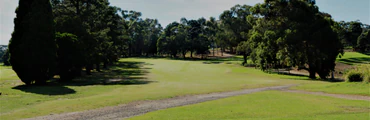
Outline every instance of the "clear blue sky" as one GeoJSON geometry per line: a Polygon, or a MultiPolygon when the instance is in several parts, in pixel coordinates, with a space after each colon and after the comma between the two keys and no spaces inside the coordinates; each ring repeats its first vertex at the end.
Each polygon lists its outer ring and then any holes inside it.
{"type": "MultiPolygon", "coordinates": [[[[217,18],[223,11],[228,9],[237,4],[243,4],[254,5],[263,2],[263,0],[110,0],[111,5],[120,7],[126,10],[133,10],[137,11],[142,12],[144,18],[157,18],[164,27],[171,22],[180,20],[180,18],[185,17],[189,19],[196,19],[202,17],[208,18],[212,16],[217,18]]],[[[322,11],[331,14],[336,21],[352,21],[359,20],[366,24],[370,24],[370,0],[316,0],[321,12],[322,11]]],[[[13,21],[15,14],[14,12],[19,0],[0,0],[0,45],[4,45],[8,44],[14,26],[13,21]]]]}

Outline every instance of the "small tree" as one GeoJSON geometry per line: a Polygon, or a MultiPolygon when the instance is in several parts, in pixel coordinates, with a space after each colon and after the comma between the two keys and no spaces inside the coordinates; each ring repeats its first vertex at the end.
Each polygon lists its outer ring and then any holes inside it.
{"type": "Polygon", "coordinates": [[[2,57],[3,63],[4,61],[4,66],[10,66],[11,65],[9,61],[9,50],[8,48],[5,52],[5,53],[2,57]]]}
{"type": "Polygon", "coordinates": [[[13,69],[21,80],[28,85],[34,83],[38,84],[42,84],[54,76],[54,72],[56,64],[56,53],[55,30],[54,23],[51,4],[50,5],[50,0],[19,0],[19,5],[16,11],[17,16],[14,20],[15,25],[13,34],[9,45],[10,59],[13,69]]]}
{"type": "Polygon", "coordinates": [[[358,38],[357,44],[356,48],[360,51],[358,52],[365,52],[370,49],[369,46],[370,48],[370,35],[368,30],[367,32],[363,32],[358,38]]]}
{"type": "Polygon", "coordinates": [[[77,36],[74,35],[69,33],[57,33],[56,36],[58,48],[57,52],[58,56],[58,60],[57,58],[58,64],[58,70],[60,77],[62,81],[68,81],[74,78],[77,66],[83,64],[82,51],[80,48],[80,43],[78,43],[77,36]]]}
{"type": "Polygon", "coordinates": [[[244,41],[240,43],[237,48],[237,52],[242,55],[243,55],[243,60],[244,58],[243,65],[247,64],[247,56],[251,53],[251,49],[249,43],[246,41],[244,41]]]}

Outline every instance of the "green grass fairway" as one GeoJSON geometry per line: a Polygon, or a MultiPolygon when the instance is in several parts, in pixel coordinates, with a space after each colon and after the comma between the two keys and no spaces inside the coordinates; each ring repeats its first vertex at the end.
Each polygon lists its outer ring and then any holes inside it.
{"type": "Polygon", "coordinates": [[[293,88],[296,89],[308,91],[321,92],[343,94],[348,94],[359,95],[370,96],[370,84],[368,83],[348,83],[344,82],[336,83],[318,82],[313,82],[315,83],[304,84],[293,88]]]}
{"type": "Polygon", "coordinates": [[[279,92],[277,91],[268,91],[240,96],[213,101],[192,105],[162,110],[153,112],[132,118],[132,120],[209,120],[216,120],[231,119],[235,120],[258,119],[280,120],[284,120],[288,119],[293,120],[309,119],[332,120],[364,120],[369,119],[370,105],[368,101],[361,101],[347,100],[335,98],[312,95],[279,92]]]}
{"type": "Polygon", "coordinates": [[[230,64],[207,64],[202,61],[186,61],[158,59],[123,59],[118,65],[105,72],[107,74],[90,76],[76,81],[72,83],[60,84],[56,83],[48,86],[36,86],[30,87],[22,86],[21,80],[1,80],[0,89],[2,93],[0,97],[0,118],[5,119],[15,119],[39,116],[44,115],[85,110],[109,106],[113,106],[139,100],[148,100],[168,98],[178,96],[192,94],[201,94],[214,92],[238,90],[242,89],[300,83],[309,81],[299,81],[293,79],[298,77],[291,77],[292,79],[283,79],[278,76],[266,74],[258,70],[245,68],[238,65],[230,64]],[[106,81],[111,79],[112,83],[106,81]],[[126,81],[119,81],[123,79],[126,81]]]}
{"type": "Polygon", "coordinates": [[[244,89],[293,84],[302,84],[309,85],[298,89],[329,92],[370,95],[365,93],[364,87],[352,86],[336,86],[336,83],[309,81],[308,77],[286,76],[271,74],[267,74],[257,69],[243,67],[239,65],[228,63],[239,62],[233,60],[240,58],[233,58],[205,61],[186,61],[178,60],[156,59],[127,58],[122,60],[114,66],[102,73],[96,73],[92,76],[88,76],[78,79],[71,83],[52,83],[47,86],[34,86],[30,87],[24,86],[22,82],[16,78],[14,71],[7,67],[2,67],[0,83],[0,91],[2,94],[0,97],[0,118],[5,119],[16,119],[40,116],[44,115],[78,111],[93,109],[108,106],[113,106],[139,100],[152,100],[169,98],[177,96],[196,94],[202,94],[214,92],[231,91],[244,89]],[[334,86],[333,88],[326,90],[326,86],[334,86]],[[319,86],[314,86],[317,82],[319,86]]]}
{"type": "Polygon", "coordinates": [[[338,57],[337,61],[342,63],[350,65],[361,64],[366,64],[370,63],[370,57],[369,55],[361,54],[363,53],[353,52],[345,52],[344,56],[343,56],[340,58],[338,57]]]}
{"type": "Polygon", "coordinates": [[[19,80],[19,79],[15,72],[13,71],[11,66],[6,66],[0,65],[0,81],[9,80],[19,80]]]}

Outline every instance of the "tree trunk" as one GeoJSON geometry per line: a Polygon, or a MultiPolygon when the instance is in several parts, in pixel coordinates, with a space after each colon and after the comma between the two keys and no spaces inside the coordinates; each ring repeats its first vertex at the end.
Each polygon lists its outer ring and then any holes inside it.
{"type": "Polygon", "coordinates": [[[128,50],[129,48],[128,53],[129,57],[133,56],[132,55],[132,47],[130,43],[129,45],[129,46],[128,50]]]}
{"type": "Polygon", "coordinates": [[[224,49],[221,47],[221,56],[223,56],[224,49]]]}
{"type": "Polygon", "coordinates": [[[335,79],[334,72],[333,70],[331,74],[331,79],[334,80],[335,79]]]}
{"type": "Polygon", "coordinates": [[[247,64],[247,56],[248,55],[244,54],[243,55],[244,60],[243,65],[247,64]]]}
{"type": "Polygon", "coordinates": [[[191,51],[191,58],[193,58],[193,51],[191,51]]]}
{"type": "Polygon", "coordinates": [[[45,85],[47,80],[45,79],[41,80],[36,80],[35,83],[37,85],[45,85]]]}
{"type": "Polygon", "coordinates": [[[213,58],[215,55],[215,48],[213,48],[213,58]]]}
{"type": "Polygon", "coordinates": [[[183,59],[186,59],[186,52],[181,53],[183,54],[183,59]]]}
{"type": "Polygon", "coordinates": [[[87,75],[91,75],[92,65],[93,64],[90,64],[86,66],[86,73],[87,75]]]}
{"type": "Polygon", "coordinates": [[[83,75],[81,74],[82,72],[82,67],[80,65],[76,65],[74,71],[74,77],[79,77],[83,75]]]}
{"type": "Polygon", "coordinates": [[[216,50],[217,54],[218,56],[219,54],[219,50],[216,50]]]}
{"type": "Polygon", "coordinates": [[[107,66],[108,62],[104,62],[103,65],[103,69],[107,69],[107,66]]]}
{"type": "Polygon", "coordinates": [[[70,68],[73,68],[71,67],[65,67],[61,66],[59,73],[60,77],[60,80],[64,82],[69,81],[71,81],[73,78],[74,74],[70,68]]]}
{"type": "Polygon", "coordinates": [[[309,74],[309,78],[312,79],[316,79],[316,71],[311,69],[310,67],[309,74]]]}
{"type": "Polygon", "coordinates": [[[96,66],[96,70],[99,72],[101,72],[100,65],[100,63],[97,63],[96,66]]]}

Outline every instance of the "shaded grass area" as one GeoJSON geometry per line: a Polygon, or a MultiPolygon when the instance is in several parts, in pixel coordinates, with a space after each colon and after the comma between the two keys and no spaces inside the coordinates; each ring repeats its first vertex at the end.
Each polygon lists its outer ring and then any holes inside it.
{"type": "Polygon", "coordinates": [[[181,120],[204,120],[227,119],[243,120],[250,119],[261,119],[284,120],[289,119],[293,120],[300,119],[320,119],[325,120],[334,119],[338,120],[339,119],[345,120],[352,119],[362,119],[364,120],[369,118],[370,107],[368,101],[363,101],[347,100],[335,98],[312,95],[279,92],[277,91],[268,91],[229,98],[191,105],[167,109],[148,113],[144,115],[131,118],[133,120],[168,120],[172,119],[181,120]]]}
{"type": "Polygon", "coordinates": [[[339,57],[341,58],[338,57],[337,61],[342,63],[350,65],[361,64],[369,64],[370,62],[370,56],[368,55],[356,52],[347,52],[343,55],[345,56],[339,57]]]}
{"type": "MultiPolygon", "coordinates": [[[[102,72],[93,72],[93,76],[87,76],[68,82],[59,82],[55,80],[51,80],[45,86],[26,86],[19,80],[7,80],[1,79],[0,84],[0,92],[2,93],[0,96],[0,118],[5,119],[16,119],[47,114],[89,109],[102,107],[119,101],[117,100],[108,102],[104,105],[103,101],[105,97],[100,95],[108,94],[114,90],[119,86],[138,86],[153,83],[154,81],[147,80],[148,68],[142,67],[151,65],[144,62],[123,61],[116,64],[109,69],[102,72]],[[89,97],[91,100],[87,106],[85,103],[89,97]],[[99,101],[97,105],[94,105],[92,101],[99,101]],[[91,98],[99,96],[97,99],[91,98]]],[[[120,95],[117,90],[114,94],[120,95]]]]}
{"type": "Polygon", "coordinates": [[[13,87],[12,89],[20,90],[28,93],[32,93],[46,95],[59,95],[72,94],[76,93],[76,91],[64,86],[83,86],[106,85],[135,85],[148,84],[154,81],[147,81],[147,77],[141,77],[145,75],[149,72],[143,68],[139,68],[146,62],[132,62],[128,61],[126,62],[121,62],[117,63],[109,70],[108,70],[101,72],[97,72],[92,76],[86,76],[82,78],[78,78],[73,80],[73,81],[64,82],[60,82],[56,80],[52,80],[42,86],[31,86],[21,85],[13,87]]]}

